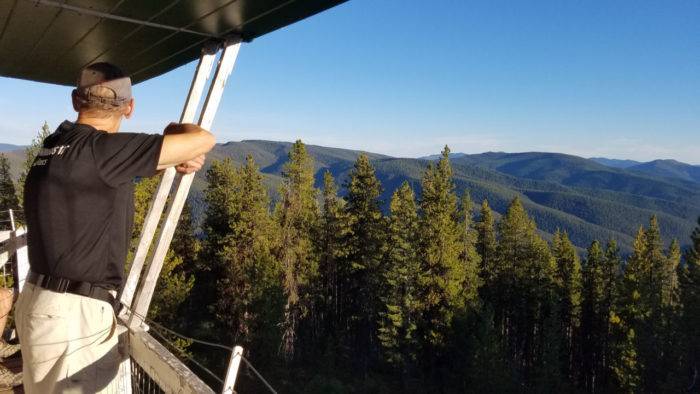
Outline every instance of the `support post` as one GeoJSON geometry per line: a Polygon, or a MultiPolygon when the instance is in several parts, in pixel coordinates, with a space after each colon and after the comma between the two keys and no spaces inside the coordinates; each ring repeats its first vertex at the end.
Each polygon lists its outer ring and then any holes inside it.
{"type": "Polygon", "coordinates": [[[243,348],[240,346],[235,346],[232,352],[222,390],[222,394],[235,393],[234,388],[243,353],[243,348]]]}
{"type": "MultiPolygon", "coordinates": [[[[136,294],[132,308],[133,312],[129,318],[129,327],[134,328],[140,325],[147,314],[156,284],[179,218],[195,174],[184,175],[176,174],[176,190],[169,202],[165,220],[162,225],[157,243],[148,265],[148,270],[136,294]]],[[[214,79],[211,84],[208,94],[200,115],[199,125],[205,129],[210,129],[224,90],[226,83],[235,63],[241,42],[239,38],[227,42],[220,59],[214,79]]]]}
{"type": "Polygon", "coordinates": [[[29,264],[28,251],[28,247],[26,241],[26,234],[25,236],[25,241],[22,245],[17,248],[15,257],[16,259],[16,282],[15,286],[17,290],[17,295],[21,292],[25,283],[30,268],[29,264]]]}
{"type": "MultiPolygon", "coordinates": [[[[174,168],[168,168],[163,174],[154,198],[151,202],[144,222],[138,246],[134,256],[126,282],[120,299],[123,305],[131,307],[143,266],[149,251],[175,177],[176,172],[174,168]]],[[[210,75],[218,49],[218,45],[212,44],[203,48],[190,88],[180,119],[180,123],[192,123],[195,118],[195,114],[207,81],[210,75]]]]}
{"type": "Polygon", "coordinates": [[[11,226],[11,231],[16,231],[16,225],[14,215],[14,213],[12,209],[9,209],[9,214],[11,226]]]}

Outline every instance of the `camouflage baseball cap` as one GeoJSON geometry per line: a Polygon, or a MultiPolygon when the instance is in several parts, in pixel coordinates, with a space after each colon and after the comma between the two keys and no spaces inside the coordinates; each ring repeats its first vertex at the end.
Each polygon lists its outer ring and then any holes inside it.
{"type": "Polygon", "coordinates": [[[77,81],[76,93],[77,97],[87,104],[100,104],[108,106],[119,107],[128,103],[131,98],[131,79],[118,67],[106,62],[102,62],[92,64],[82,69],[77,81]],[[105,88],[113,94],[104,94],[105,88]]]}

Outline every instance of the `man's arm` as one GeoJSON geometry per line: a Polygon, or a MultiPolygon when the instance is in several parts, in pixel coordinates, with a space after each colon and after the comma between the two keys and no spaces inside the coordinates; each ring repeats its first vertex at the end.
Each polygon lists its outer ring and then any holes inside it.
{"type": "Polygon", "coordinates": [[[203,162],[203,155],[210,151],[215,144],[215,138],[211,133],[194,124],[179,124],[171,123],[165,130],[157,170],[161,170],[169,167],[178,166],[178,171],[183,172],[189,172],[186,170],[188,162],[194,164],[199,163],[199,168],[203,162]]]}

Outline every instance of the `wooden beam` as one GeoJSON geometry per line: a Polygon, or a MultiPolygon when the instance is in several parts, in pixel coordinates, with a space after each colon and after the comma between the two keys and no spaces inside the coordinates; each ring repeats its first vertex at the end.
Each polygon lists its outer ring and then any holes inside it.
{"type": "MultiPolygon", "coordinates": [[[[129,323],[129,327],[138,327],[142,322],[141,316],[147,316],[154,290],[173,236],[179,218],[195,174],[193,173],[182,176],[178,173],[175,180],[176,190],[169,202],[165,220],[161,227],[159,237],[153,254],[148,265],[148,270],[138,290],[132,307],[133,311],[129,323]]],[[[212,82],[200,116],[199,124],[202,128],[210,130],[228,79],[231,73],[237,57],[241,43],[240,39],[236,39],[227,43],[220,58],[214,79],[212,82]]]]}
{"type": "MultiPolygon", "coordinates": [[[[176,172],[174,168],[168,168],[163,174],[154,198],[151,202],[143,226],[137,249],[133,259],[127,279],[120,299],[123,305],[130,307],[132,303],[143,267],[149,251],[174,181],[176,172]]],[[[188,95],[180,119],[180,123],[190,123],[194,122],[196,111],[201,99],[205,86],[212,69],[218,47],[209,44],[203,51],[192,81],[188,95]]]]}
{"type": "Polygon", "coordinates": [[[243,353],[243,348],[240,346],[235,346],[231,355],[228,367],[226,376],[222,390],[222,394],[235,393],[235,384],[243,353]]]}
{"type": "Polygon", "coordinates": [[[130,355],[131,357],[165,393],[181,393],[186,394],[193,393],[214,393],[212,389],[207,385],[185,365],[166,348],[144,330],[140,329],[134,329],[129,331],[130,355]]]}
{"type": "Polygon", "coordinates": [[[10,257],[16,253],[19,249],[26,248],[27,242],[25,227],[21,227],[14,231],[3,231],[0,235],[0,264],[4,264],[8,262],[10,257]]]}

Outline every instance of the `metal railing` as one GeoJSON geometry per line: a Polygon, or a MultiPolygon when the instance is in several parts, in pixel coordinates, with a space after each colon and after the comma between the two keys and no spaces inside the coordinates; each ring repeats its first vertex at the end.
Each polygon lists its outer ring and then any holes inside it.
{"type": "Polygon", "coordinates": [[[152,378],[148,375],[144,369],[140,367],[136,361],[132,358],[130,358],[131,370],[131,385],[132,393],[137,394],[163,394],[165,393],[152,378]]]}

